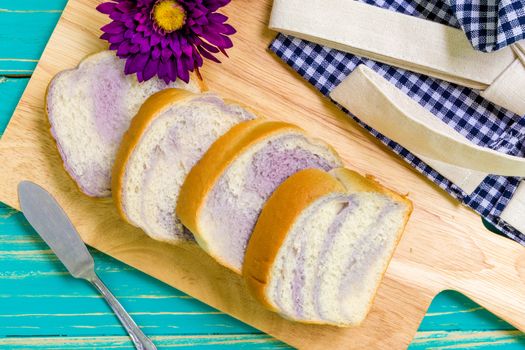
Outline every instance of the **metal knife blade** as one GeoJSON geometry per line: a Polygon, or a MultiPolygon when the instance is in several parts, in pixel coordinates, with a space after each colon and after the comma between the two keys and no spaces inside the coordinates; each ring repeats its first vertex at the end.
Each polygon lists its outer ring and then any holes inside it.
{"type": "Polygon", "coordinates": [[[63,210],[54,198],[46,190],[34,183],[26,181],[22,181],[18,187],[18,192],[21,209],[24,215],[28,221],[63,263],[72,276],[79,278],[90,278],[94,273],[94,261],[73,225],[63,210]]]}
{"type": "Polygon", "coordinates": [[[141,330],[123,307],[95,273],[94,260],[65,212],[51,194],[36,184],[28,181],[22,181],[18,187],[18,192],[21,209],[25,217],[31,225],[51,248],[73,277],[86,279],[101,293],[115,313],[127,331],[136,348],[140,350],[156,350],[156,346],[141,330]]]}

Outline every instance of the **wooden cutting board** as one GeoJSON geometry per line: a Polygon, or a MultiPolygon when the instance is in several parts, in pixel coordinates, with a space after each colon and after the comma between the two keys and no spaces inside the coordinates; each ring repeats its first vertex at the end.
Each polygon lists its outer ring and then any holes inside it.
{"type": "Polygon", "coordinates": [[[139,230],[124,223],[118,217],[110,199],[91,199],[81,194],[62,167],[59,155],[49,134],[43,108],[45,89],[52,76],[61,70],[75,67],[83,57],[106,47],[99,38],[99,29],[108,19],[95,11],[98,0],[70,0],[0,143],[1,180],[0,185],[0,200],[18,209],[16,189],[20,180],[32,180],[44,186],[58,199],[88,244],[296,347],[312,349],[338,348],[401,349],[408,345],[433,297],[443,289],[454,289],[462,292],[521,330],[525,330],[525,248],[511,241],[488,232],[477,215],[453,200],[444,192],[419,175],[372,138],[266,49],[275,34],[266,28],[271,6],[271,0],[235,0],[225,11],[238,31],[234,38],[235,47],[222,65],[208,64],[202,72],[210,89],[250,105],[272,118],[296,123],[316,136],[328,141],[340,152],[348,167],[374,175],[384,184],[402,193],[408,193],[415,205],[415,210],[380,288],[371,312],[362,326],[349,329],[293,323],[265,310],[248,295],[240,278],[217,264],[196,247],[179,248],[151,240],[139,230]]]}

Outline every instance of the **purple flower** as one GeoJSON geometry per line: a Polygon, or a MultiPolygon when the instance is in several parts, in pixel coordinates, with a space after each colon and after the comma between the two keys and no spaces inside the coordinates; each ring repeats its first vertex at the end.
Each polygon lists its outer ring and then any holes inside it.
{"type": "Polygon", "coordinates": [[[228,17],[216,11],[230,2],[230,0],[112,0],[98,5],[97,10],[110,16],[112,22],[100,28],[104,32],[100,38],[108,41],[110,50],[115,50],[118,57],[126,60],[125,69],[125,74],[136,74],[140,82],[148,80],[156,75],[167,83],[178,79],[189,82],[189,72],[196,70],[203,65],[203,57],[218,63],[221,62],[214,56],[220,52],[227,56],[225,50],[233,46],[232,42],[228,36],[236,32],[232,26],[226,23],[228,17]]]}

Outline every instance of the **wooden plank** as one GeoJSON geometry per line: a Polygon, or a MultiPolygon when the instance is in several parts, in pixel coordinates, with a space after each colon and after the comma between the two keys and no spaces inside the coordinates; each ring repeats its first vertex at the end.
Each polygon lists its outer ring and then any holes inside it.
{"type": "Polygon", "coordinates": [[[23,1],[0,0],[0,22],[2,25],[2,31],[0,31],[0,75],[28,75],[32,73],[53,29],[61,14],[62,10],[66,3],[66,0],[53,0],[41,1],[37,0],[23,1]]]}
{"type": "Polygon", "coordinates": [[[448,331],[467,331],[474,332],[500,330],[516,330],[513,326],[501,319],[497,317],[481,306],[464,296],[454,291],[444,291],[435,297],[425,316],[417,332],[448,331]]]}
{"type": "Polygon", "coordinates": [[[2,135],[6,127],[25,88],[29,80],[30,79],[15,79],[2,77],[0,76],[0,121],[0,136],[2,135]]]}
{"type": "MultiPolygon", "coordinates": [[[[513,350],[523,348],[525,344],[525,336],[516,332],[503,331],[499,332],[476,333],[472,332],[436,332],[420,333],[408,349],[412,350],[435,349],[433,350],[456,349],[497,350],[513,350]]],[[[152,336],[153,341],[163,349],[179,348],[196,350],[197,349],[222,348],[241,349],[290,349],[289,347],[265,335],[211,335],[207,336],[152,336]]],[[[11,349],[21,349],[30,347],[32,349],[66,349],[70,348],[81,349],[103,348],[108,349],[134,349],[128,337],[123,336],[100,336],[96,337],[32,337],[13,339],[0,339],[0,347],[7,347],[11,349]]]]}
{"type": "MultiPolygon", "coordinates": [[[[73,279],[43,241],[38,236],[19,212],[0,204],[0,301],[0,336],[19,337],[28,336],[63,335],[85,336],[90,335],[123,335],[124,331],[104,300],[85,281],[73,279]]],[[[181,334],[190,335],[223,333],[228,334],[260,334],[260,332],[159,281],[117,261],[102,253],[92,250],[96,262],[97,272],[127,309],[145,329],[148,334],[181,334]]]]}
{"type": "MultiPolygon", "coordinates": [[[[101,298],[86,283],[71,278],[34,231],[28,225],[20,212],[0,204],[0,264],[3,268],[0,274],[0,304],[5,306],[0,309],[0,337],[9,337],[9,342],[0,344],[14,348],[21,347],[64,348],[81,341],[80,348],[93,346],[127,348],[132,347],[120,325],[101,298]],[[63,335],[56,338],[49,335],[63,335]]],[[[266,336],[251,338],[244,335],[256,335],[261,333],[229,317],[162,283],[93,249],[98,272],[122,302],[140,322],[142,328],[164,347],[195,346],[218,346],[238,349],[251,345],[257,348],[282,348],[283,344],[266,336]],[[221,342],[217,342],[217,337],[194,337],[203,334],[216,333],[226,335],[221,342]],[[249,338],[253,342],[268,339],[260,343],[249,343],[249,338]],[[158,337],[169,333],[170,337],[158,337]]],[[[428,345],[453,346],[474,344],[484,347],[503,346],[507,349],[518,348],[523,334],[511,332],[495,340],[494,331],[513,328],[458,293],[448,291],[440,294],[434,300],[410,349],[425,349],[428,345]],[[459,329],[471,331],[454,332],[459,329]]]]}
{"type": "Polygon", "coordinates": [[[496,350],[508,350],[521,349],[525,348],[525,336],[522,332],[516,331],[471,332],[455,332],[438,331],[434,332],[421,332],[416,335],[409,349],[412,350],[432,349],[436,350],[453,349],[457,349],[496,350]]]}
{"type": "Polygon", "coordinates": [[[210,64],[202,70],[210,88],[228,97],[234,97],[279,119],[298,122],[307,130],[319,137],[330,141],[341,154],[346,163],[359,171],[373,173],[385,184],[401,192],[410,192],[415,204],[415,211],[381,287],[370,315],[361,327],[348,329],[302,325],[284,320],[265,310],[248,295],[241,279],[219,266],[196,247],[178,248],[150,240],[143,233],[120,222],[110,200],[89,200],[79,194],[71,180],[60,167],[60,160],[48,132],[42,111],[44,90],[51,76],[60,70],[76,65],[81,57],[103,47],[98,29],[107,19],[94,10],[97,1],[71,0],[32,79],[10,126],[0,142],[0,154],[8,175],[0,186],[1,199],[16,208],[16,185],[22,178],[37,181],[49,189],[63,205],[84,238],[89,244],[199,298],[206,302],[294,345],[312,348],[339,347],[374,347],[403,348],[408,345],[434,295],[444,288],[457,288],[509,319],[518,327],[525,327],[523,316],[525,306],[517,301],[525,298],[523,273],[525,257],[523,247],[497,236],[487,234],[476,214],[454,202],[445,194],[412,171],[352,124],[332,105],[291,73],[282,63],[266,53],[266,47],[275,34],[265,29],[271,1],[250,2],[240,1],[231,3],[227,11],[236,27],[241,29],[236,36],[236,46],[229,59],[220,66],[210,64]],[[18,157],[10,157],[16,150],[18,157]]]}
{"type": "MultiPolygon", "coordinates": [[[[289,349],[289,347],[266,335],[258,335],[233,334],[231,335],[182,336],[153,336],[152,339],[158,347],[164,349],[177,348],[190,349],[194,350],[199,349],[208,349],[211,347],[222,348],[226,347],[234,349],[289,349]]],[[[44,337],[8,338],[0,339],[0,347],[5,347],[11,349],[45,349],[91,349],[95,348],[104,349],[135,349],[127,336],[100,336],[98,337],[44,337]]]]}
{"type": "Polygon", "coordinates": [[[61,12],[65,6],[68,0],[25,0],[21,1],[5,0],[0,0],[0,12],[15,11],[24,11],[28,13],[51,12],[61,12]]]}

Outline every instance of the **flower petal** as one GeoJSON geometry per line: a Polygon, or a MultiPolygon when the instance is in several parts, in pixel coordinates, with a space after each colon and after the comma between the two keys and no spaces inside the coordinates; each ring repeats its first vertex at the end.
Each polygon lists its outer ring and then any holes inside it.
{"type": "Polygon", "coordinates": [[[149,55],[147,54],[137,54],[134,63],[138,70],[142,71],[147,63],[149,58],[149,55]]]}
{"type": "Polygon", "coordinates": [[[149,59],[143,71],[143,79],[146,81],[150,79],[157,74],[159,62],[159,60],[155,59],[149,59]]]}
{"type": "Polygon", "coordinates": [[[113,44],[114,43],[119,43],[123,41],[124,40],[124,36],[123,33],[118,33],[120,34],[115,34],[110,36],[108,42],[113,44]]]}
{"type": "Polygon", "coordinates": [[[155,46],[161,42],[161,40],[159,36],[157,35],[152,35],[150,38],[150,44],[151,46],[155,46]]]}
{"type": "Polygon", "coordinates": [[[106,2],[101,4],[96,7],[96,10],[104,14],[110,14],[115,10],[116,4],[117,3],[111,2],[106,2]]]}
{"type": "Polygon", "coordinates": [[[228,17],[220,13],[210,13],[208,17],[211,21],[218,23],[223,23],[227,21],[228,19],[228,17]]]}
{"type": "Polygon", "coordinates": [[[177,62],[175,59],[171,59],[168,64],[167,66],[168,70],[168,74],[170,81],[175,81],[177,78],[177,62]]]}
{"type": "Polygon", "coordinates": [[[170,43],[170,46],[174,53],[175,57],[180,57],[182,54],[182,52],[178,36],[176,35],[175,35],[170,43]]]}
{"type": "Polygon", "coordinates": [[[217,63],[220,63],[220,61],[212,54],[207,51],[201,46],[199,46],[198,49],[201,55],[204,57],[217,63]]]}
{"type": "Polygon", "coordinates": [[[133,11],[134,5],[132,1],[119,1],[117,5],[116,3],[116,9],[123,13],[127,13],[131,12],[132,9],[133,11]]]}
{"type": "Polygon", "coordinates": [[[164,60],[160,60],[159,62],[158,69],[158,74],[157,72],[158,77],[162,79],[167,83],[169,83],[170,79],[169,74],[169,68],[170,62],[169,60],[165,61],[164,60]]]}
{"type": "Polygon", "coordinates": [[[151,53],[151,57],[156,60],[158,60],[159,59],[161,55],[161,51],[158,47],[154,47],[151,53]]]}
{"type": "Polygon", "coordinates": [[[187,83],[189,82],[189,72],[187,66],[187,60],[186,62],[185,58],[182,58],[178,61],[177,62],[177,74],[180,79],[187,83]]]}
{"type": "Polygon", "coordinates": [[[125,41],[123,41],[119,46],[117,51],[117,55],[120,57],[122,57],[126,56],[130,54],[130,47],[131,49],[129,42],[125,41]]]}
{"type": "Polygon", "coordinates": [[[231,25],[227,24],[223,24],[224,30],[222,32],[223,34],[230,35],[235,34],[237,31],[231,25]]]}
{"type": "Polygon", "coordinates": [[[118,22],[112,22],[102,27],[101,30],[107,33],[114,34],[116,34],[121,33],[125,31],[125,28],[118,22]]]}
{"type": "Polygon", "coordinates": [[[170,58],[171,57],[173,53],[172,52],[169,48],[163,48],[161,53],[161,57],[166,60],[170,58]]]}
{"type": "Polygon", "coordinates": [[[111,50],[115,50],[117,56],[126,60],[124,68],[125,74],[136,74],[138,81],[145,81],[155,76],[167,83],[179,79],[188,82],[191,73],[203,65],[205,59],[215,62],[220,63],[216,55],[220,52],[226,55],[226,50],[234,45],[229,37],[237,31],[227,23],[229,17],[216,11],[229,3],[231,0],[177,0],[184,8],[186,12],[186,22],[180,30],[170,33],[166,33],[156,26],[151,16],[152,7],[157,0],[108,0],[97,6],[97,10],[109,16],[112,21],[101,28],[103,32],[101,38],[109,42],[111,50]]]}
{"type": "Polygon", "coordinates": [[[136,66],[134,63],[135,58],[137,57],[133,56],[130,56],[132,57],[128,57],[126,60],[124,71],[126,75],[132,74],[136,72],[137,71],[136,66]]]}

